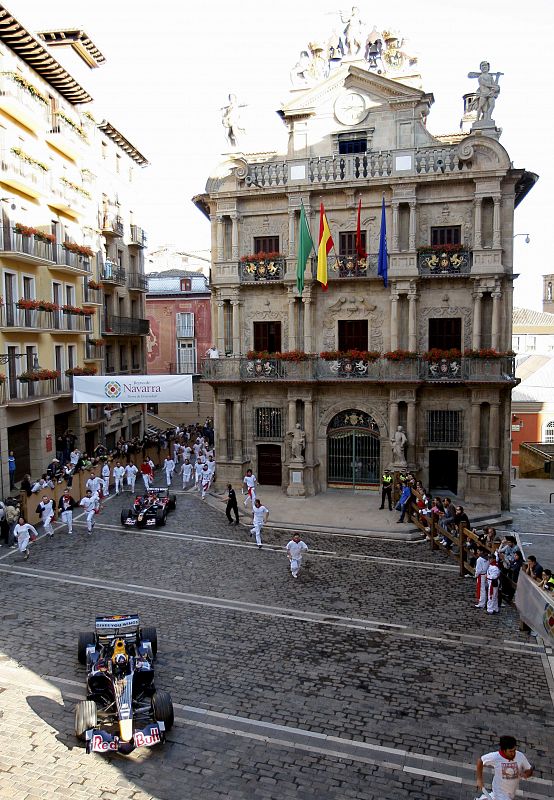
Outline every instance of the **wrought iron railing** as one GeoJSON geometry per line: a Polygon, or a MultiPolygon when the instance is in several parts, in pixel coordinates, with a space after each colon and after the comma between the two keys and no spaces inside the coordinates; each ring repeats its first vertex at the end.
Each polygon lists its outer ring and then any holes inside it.
{"type": "Polygon", "coordinates": [[[106,315],[103,320],[103,333],[115,335],[147,335],[149,331],[149,320],[145,319],[128,317],[113,315],[106,315]]]}
{"type": "Polygon", "coordinates": [[[472,252],[468,250],[460,250],[452,251],[435,249],[418,252],[418,271],[421,276],[445,276],[449,277],[457,275],[466,275],[471,272],[472,260],[472,252]]]}
{"type": "Polygon", "coordinates": [[[262,283],[283,280],[286,269],[286,260],[283,256],[272,259],[268,259],[241,261],[238,266],[240,283],[246,283],[257,282],[262,283]]]}
{"type": "Polygon", "coordinates": [[[146,276],[141,273],[135,272],[128,273],[127,284],[128,288],[143,291],[148,291],[148,280],[146,276]]]}
{"type": "Polygon", "coordinates": [[[120,267],[112,262],[107,261],[100,266],[100,280],[105,283],[124,286],[126,282],[126,273],[124,268],[120,267]]]}
{"type": "Polygon", "coordinates": [[[76,270],[85,271],[88,273],[92,273],[92,257],[89,255],[79,253],[69,250],[61,244],[57,244],[54,249],[55,253],[55,263],[61,266],[68,267],[76,270]]]}
{"type": "Polygon", "coordinates": [[[32,235],[25,235],[12,228],[5,234],[2,228],[0,228],[0,248],[2,251],[29,256],[45,261],[54,262],[54,251],[52,242],[45,241],[32,235]]]}

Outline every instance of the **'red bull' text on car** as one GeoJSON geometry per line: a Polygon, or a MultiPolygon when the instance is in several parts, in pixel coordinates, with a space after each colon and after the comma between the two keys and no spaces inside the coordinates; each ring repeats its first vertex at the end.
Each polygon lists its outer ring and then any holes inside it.
{"type": "Polygon", "coordinates": [[[166,489],[156,489],[150,488],[146,494],[136,496],[133,506],[127,510],[123,509],[121,512],[121,524],[125,527],[135,527],[142,528],[160,526],[165,526],[168,512],[176,508],[176,495],[172,494],[166,489]]]}
{"type": "Polygon", "coordinates": [[[128,754],[138,747],[151,746],[165,741],[165,735],[172,727],[174,720],[173,704],[169,693],[155,688],[153,663],[157,650],[157,635],[155,627],[140,627],[138,615],[97,616],[94,631],[79,634],[78,659],[87,668],[87,699],[76,704],[75,713],[75,732],[78,739],[86,742],[87,753],[94,752],[106,753],[117,752],[128,754]]]}

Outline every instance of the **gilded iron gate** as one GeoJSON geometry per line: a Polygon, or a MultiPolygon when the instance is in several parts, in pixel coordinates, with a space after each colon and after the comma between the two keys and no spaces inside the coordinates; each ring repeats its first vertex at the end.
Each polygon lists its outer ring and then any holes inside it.
{"type": "Polygon", "coordinates": [[[329,485],[354,487],[378,484],[380,475],[380,439],[378,426],[371,416],[358,410],[348,410],[335,416],[329,425],[327,433],[328,437],[327,479],[329,485]]]}

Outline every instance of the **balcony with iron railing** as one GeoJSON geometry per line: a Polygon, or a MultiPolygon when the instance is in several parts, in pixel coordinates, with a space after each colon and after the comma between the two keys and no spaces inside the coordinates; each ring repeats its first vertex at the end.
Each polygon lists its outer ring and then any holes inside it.
{"type": "Polygon", "coordinates": [[[49,104],[48,99],[39,89],[17,72],[0,72],[0,109],[19,121],[32,130],[36,131],[45,127],[49,119],[49,104]]]}
{"type": "Polygon", "coordinates": [[[7,331],[14,330],[33,331],[37,332],[44,331],[51,331],[55,329],[57,322],[56,311],[51,311],[35,308],[29,308],[21,307],[18,302],[3,302],[0,306],[0,327],[7,331]]]}
{"type": "Polygon", "coordinates": [[[12,151],[3,151],[0,163],[0,181],[5,184],[35,199],[49,192],[49,187],[47,167],[41,167],[37,161],[29,160],[14,153],[12,147],[12,151]]]}
{"type": "Polygon", "coordinates": [[[123,237],[124,233],[124,226],[122,217],[118,214],[107,213],[103,215],[102,230],[102,235],[108,236],[123,237]]]}
{"type": "Polygon", "coordinates": [[[103,360],[105,355],[105,346],[94,343],[91,341],[87,340],[85,347],[85,361],[96,361],[103,360]]]}
{"type": "Polygon", "coordinates": [[[53,243],[32,234],[24,234],[15,227],[9,228],[6,232],[0,225],[0,255],[7,260],[11,259],[29,264],[40,264],[54,261],[55,256],[53,243]]]}
{"type": "Polygon", "coordinates": [[[240,282],[246,284],[257,283],[267,283],[281,281],[284,279],[286,270],[286,259],[281,256],[273,258],[254,258],[241,260],[238,266],[239,278],[240,282]]]}
{"type": "Polygon", "coordinates": [[[6,403],[9,405],[35,403],[41,403],[46,398],[55,396],[61,393],[57,388],[57,379],[53,379],[24,382],[19,381],[17,378],[8,378],[6,382],[6,403]]]}
{"type": "Polygon", "coordinates": [[[421,277],[451,277],[467,275],[471,273],[472,261],[472,252],[466,249],[447,247],[443,248],[435,247],[418,251],[418,271],[421,277]]]}
{"type": "Polygon", "coordinates": [[[78,157],[83,145],[87,143],[87,136],[84,130],[77,121],[70,121],[70,117],[58,112],[53,114],[52,125],[46,136],[46,140],[57,149],[74,160],[78,157]]]}
{"type": "Polygon", "coordinates": [[[48,200],[48,204],[53,207],[74,218],[79,218],[87,212],[91,203],[91,196],[89,190],[59,176],[53,176],[50,185],[49,190],[50,196],[48,200]]]}
{"type": "Polygon", "coordinates": [[[72,251],[62,244],[54,244],[53,249],[55,258],[53,263],[48,265],[52,271],[63,272],[67,274],[78,275],[92,275],[92,264],[93,256],[86,254],[72,251]]]}
{"type": "Polygon", "coordinates": [[[92,306],[95,305],[102,305],[102,292],[101,288],[94,288],[90,287],[85,279],[83,290],[83,304],[92,306]]]}
{"type": "Polygon", "coordinates": [[[441,145],[411,149],[369,151],[365,153],[345,155],[337,154],[309,158],[248,163],[245,168],[246,174],[244,181],[246,187],[252,187],[254,192],[260,188],[273,187],[331,184],[362,183],[372,179],[376,182],[393,176],[406,177],[430,174],[437,175],[451,175],[470,171],[472,165],[468,159],[461,158],[458,145],[441,145]]]}
{"type": "Polygon", "coordinates": [[[145,231],[140,227],[131,223],[130,228],[130,244],[138,246],[144,249],[147,245],[147,237],[145,231]]]}
{"type": "Polygon", "coordinates": [[[209,382],[265,381],[319,382],[340,381],[398,382],[453,383],[465,382],[486,383],[513,383],[515,379],[515,359],[509,355],[496,358],[471,357],[426,359],[418,357],[397,361],[384,358],[368,359],[339,356],[335,359],[326,359],[316,356],[287,360],[270,356],[255,358],[233,357],[203,360],[202,376],[209,382]]]}
{"type": "Polygon", "coordinates": [[[114,315],[105,315],[103,321],[103,334],[110,335],[129,335],[144,336],[148,334],[149,330],[149,319],[136,318],[114,315]]]}
{"type": "Polygon", "coordinates": [[[127,285],[130,290],[145,292],[148,290],[148,281],[147,277],[143,274],[138,272],[128,272],[127,285]]]}
{"type": "Polygon", "coordinates": [[[126,282],[126,273],[124,268],[109,260],[106,260],[100,267],[100,280],[105,284],[124,286],[126,282]]]}
{"type": "Polygon", "coordinates": [[[73,333],[83,334],[92,332],[92,315],[87,315],[77,314],[67,311],[62,310],[54,312],[54,333],[58,334],[73,333]]]}

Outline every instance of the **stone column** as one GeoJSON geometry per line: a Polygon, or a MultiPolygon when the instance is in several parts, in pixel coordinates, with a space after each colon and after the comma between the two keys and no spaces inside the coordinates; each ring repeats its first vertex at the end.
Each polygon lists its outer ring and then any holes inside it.
{"type": "Polygon", "coordinates": [[[310,354],[312,351],[312,317],[311,298],[303,296],[302,301],[304,305],[304,350],[310,354]]]}
{"type": "Polygon", "coordinates": [[[224,302],[221,300],[217,300],[217,347],[221,355],[225,353],[224,326],[224,302]]]}
{"type": "Polygon", "coordinates": [[[481,406],[479,401],[472,400],[471,407],[470,447],[470,469],[479,470],[480,432],[480,426],[481,406]]]}
{"type": "Polygon", "coordinates": [[[233,343],[232,347],[234,356],[239,356],[241,353],[240,321],[240,301],[237,299],[231,300],[232,314],[232,331],[233,343]]]}
{"type": "Polygon", "coordinates": [[[305,455],[306,464],[311,465],[314,463],[314,436],[313,413],[313,404],[312,399],[306,399],[304,402],[304,424],[306,436],[305,455]]]}
{"type": "Polygon", "coordinates": [[[500,325],[501,303],[502,295],[500,291],[494,291],[492,294],[493,307],[492,312],[492,331],[491,342],[492,348],[498,350],[500,342],[500,325]]]}
{"type": "Polygon", "coordinates": [[[391,333],[390,335],[391,339],[390,346],[392,352],[398,349],[398,304],[399,296],[396,292],[391,295],[391,333]]]}
{"type": "Polygon", "coordinates": [[[216,241],[217,245],[216,256],[218,261],[222,261],[224,258],[224,219],[222,215],[218,215],[215,217],[216,221],[216,241]]]}
{"type": "MultiPolygon", "coordinates": [[[[411,456],[411,461],[415,461],[416,447],[416,439],[417,435],[416,426],[416,403],[415,399],[407,400],[407,430],[406,434],[408,442],[408,456],[411,456]]],[[[408,457],[408,462],[410,458],[408,457]]]]}
{"type": "Polygon", "coordinates": [[[217,408],[216,415],[219,431],[217,432],[218,444],[216,453],[219,460],[226,461],[227,459],[227,428],[226,405],[226,401],[219,399],[216,404],[217,408]]]}
{"type": "Polygon", "coordinates": [[[493,199],[494,206],[493,211],[493,249],[501,249],[501,197],[496,195],[493,199]]]}
{"type": "Polygon", "coordinates": [[[482,206],[482,197],[476,197],[474,201],[474,249],[482,249],[482,220],[481,216],[482,206]]]}
{"type": "Polygon", "coordinates": [[[289,397],[288,402],[288,430],[294,430],[294,427],[297,421],[296,412],[296,399],[289,397]]]}
{"type": "Polygon", "coordinates": [[[488,470],[495,471],[499,468],[498,462],[499,460],[499,438],[500,434],[499,427],[499,402],[491,402],[490,405],[489,428],[489,461],[488,470]]]}
{"type": "Polygon", "coordinates": [[[416,233],[417,225],[416,206],[416,202],[417,201],[413,200],[409,202],[410,215],[409,213],[409,250],[412,251],[416,249],[416,233]]]}
{"type": "Polygon", "coordinates": [[[399,203],[392,203],[392,251],[397,252],[399,248],[399,203]]]}
{"type": "Polygon", "coordinates": [[[289,312],[288,313],[289,335],[289,350],[294,350],[297,348],[296,337],[296,298],[289,296],[288,301],[289,312]]]}
{"type": "Polygon", "coordinates": [[[296,231],[295,218],[295,210],[289,208],[288,214],[289,216],[289,239],[288,258],[295,258],[296,254],[295,229],[296,231]]]}
{"type": "Polygon", "coordinates": [[[232,227],[232,238],[231,242],[232,246],[232,260],[237,261],[239,260],[239,233],[238,226],[239,216],[236,212],[231,215],[232,227]]]}
{"type": "MultiPolygon", "coordinates": [[[[389,440],[392,440],[397,429],[398,425],[399,412],[398,407],[398,401],[394,400],[389,400],[389,440]]],[[[390,450],[390,441],[389,443],[389,452],[390,450]]],[[[391,457],[392,460],[392,454],[391,457]]]]}
{"type": "Polygon", "coordinates": [[[242,461],[243,452],[242,439],[242,407],[240,399],[235,399],[233,402],[233,455],[235,461],[242,461]]]}
{"type": "Polygon", "coordinates": [[[408,342],[408,349],[413,352],[417,352],[417,317],[416,310],[417,294],[413,293],[408,294],[409,310],[409,319],[408,342]]]}
{"type": "Polygon", "coordinates": [[[479,349],[481,344],[481,308],[482,292],[477,290],[474,295],[473,320],[472,343],[472,349],[479,349]]]}

